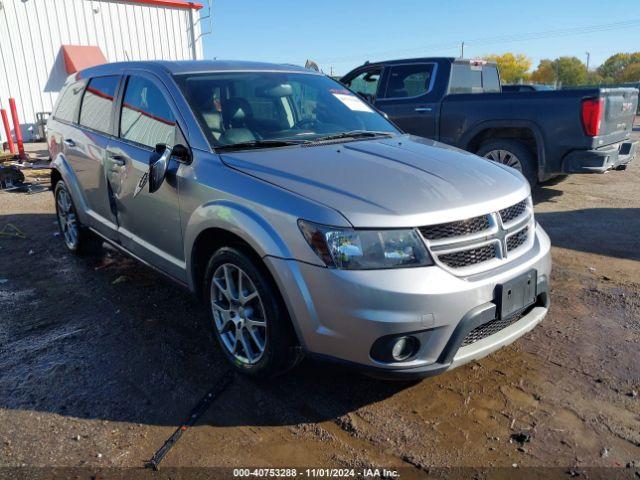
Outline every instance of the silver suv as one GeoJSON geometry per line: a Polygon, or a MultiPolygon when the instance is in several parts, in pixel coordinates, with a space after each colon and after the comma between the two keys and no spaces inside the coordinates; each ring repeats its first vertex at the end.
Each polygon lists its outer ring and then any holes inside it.
{"type": "Polygon", "coordinates": [[[241,372],[262,378],[292,367],[303,353],[357,367],[378,376],[419,377],[438,373],[483,356],[523,335],[543,319],[549,306],[550,241],[534,219],[529,185],[518,171],[442,144],[402,133],[384,117],[342,85],[321,74],[289,65],[205,61],[116,63],[86,69],[68,79],[47,127],[58,222],[68,250],[79,253],[105,241],[185,286],[204,299],[211,318],[211,331],[230,363],[241,372]]]}

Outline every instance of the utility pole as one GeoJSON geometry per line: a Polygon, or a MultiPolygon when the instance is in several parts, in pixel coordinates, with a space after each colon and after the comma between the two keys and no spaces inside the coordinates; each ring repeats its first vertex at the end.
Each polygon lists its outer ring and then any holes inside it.
{"type": "Polygon", "coordinates": [[[586,54],[586,66],[587,72],[589,71],[590,57],[590,52],[585,52],[586,54]]]}
{"type": "Polygon", "coordinates": [[[461,59],[464,59],[464,47],[465,43],[466,42],[462,41],[461,46],[461,59]]]}

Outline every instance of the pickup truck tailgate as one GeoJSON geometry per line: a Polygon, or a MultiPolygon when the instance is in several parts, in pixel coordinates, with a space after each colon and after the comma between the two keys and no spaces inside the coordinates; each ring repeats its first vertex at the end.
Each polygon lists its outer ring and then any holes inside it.
{"type": "Polygon", "coordinates": [[[601,95],[604,99],[604,110],[600,132],[597,141],[598,146],[608,145],[628,139],[632,130],[635,116],[638,104],[638,90],[633,88],[612,88],[610,89],[601,89],[601,95]]]}

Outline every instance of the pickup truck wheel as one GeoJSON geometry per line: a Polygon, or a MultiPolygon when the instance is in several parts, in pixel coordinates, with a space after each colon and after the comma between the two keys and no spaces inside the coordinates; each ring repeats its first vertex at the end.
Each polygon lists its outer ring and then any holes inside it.
{"type": "Polygon", "coordinates": [[[264,379],[283,373],[294,366],[298,358],[295,347],[295,340],[286,310],[281,304],[271,280],[254,262],[250,257],[237,248],[223,247],[215,252],[209,261],[205,276],[205,290],[208,301],[212,330],[227,360],[238,371],[249,376],[264,379]]]}
{"type": "Polygon", "coordinates": [[[533,187],[537,183],[536,164],[534,157],[526,145],[516,140],[511,140],[506,139],[502,140],[490,140],[482,144],[476,154],[482,156],[488,159],[514,168],[522,173],[533,187]]]}
{"type": "Polygon", "coordinates": [[[77,254],[83,254],[96,253],[102,245],[102,241],[85,227],[81,223],[77,215],[76,209],[68,189],[64,181],[60,180],[56,184],[54,193],[55,199],[56,214],[60,232],[66,247],[71,252],[77,254]]]}

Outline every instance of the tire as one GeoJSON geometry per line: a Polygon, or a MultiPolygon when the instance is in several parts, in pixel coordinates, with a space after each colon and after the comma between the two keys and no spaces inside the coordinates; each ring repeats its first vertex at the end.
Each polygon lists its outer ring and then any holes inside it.
{"type": "Polygon", "coordinates": [[[209,313],[211,330],[229,364],[238,372],[257,379],[267,379],[285,372],[295,366],[299,358],[296,338],[288,314],[275,285],[262,265],[257,264],[256,260],[239,248],[223,247],[216,251],[210,258],[205,272],[204,287],[204,296],[209,313]],[[244,275],[242,279],[242,296],[238,287],[240,275],[244,275]],[[264,348],[260,353],[260,340],[264,348]],[[225,279],[230,277],[230,283],[225,279]],[[246,354],[245,349],[251,352],[246,354]]]}
{"type": "Polygon", "coordinates": [[[529,148],[523,143],[517,140],[503,139],[493,139],[487,141],[482,144],[476,153],[478,155],[500,163],[506,164],[520,171],[525,177],[533,188],[537,182],[537,163],[529,148]],[[509,165],[511,159],[515,159],[517,164],[509,165]],[[498,154],[495,152],[506,152],[507,155],[498,154]]]}
{"type": "Polygon", "coordinates": [[[103,241],[82,225],[77,215],[76,209],[69,190],[64,181],[60,180],[55,184],[54,195],[56,211],[56,215],[61,236],[68,251],[78,255],[94,254],[100,252],[103,241]]]}

